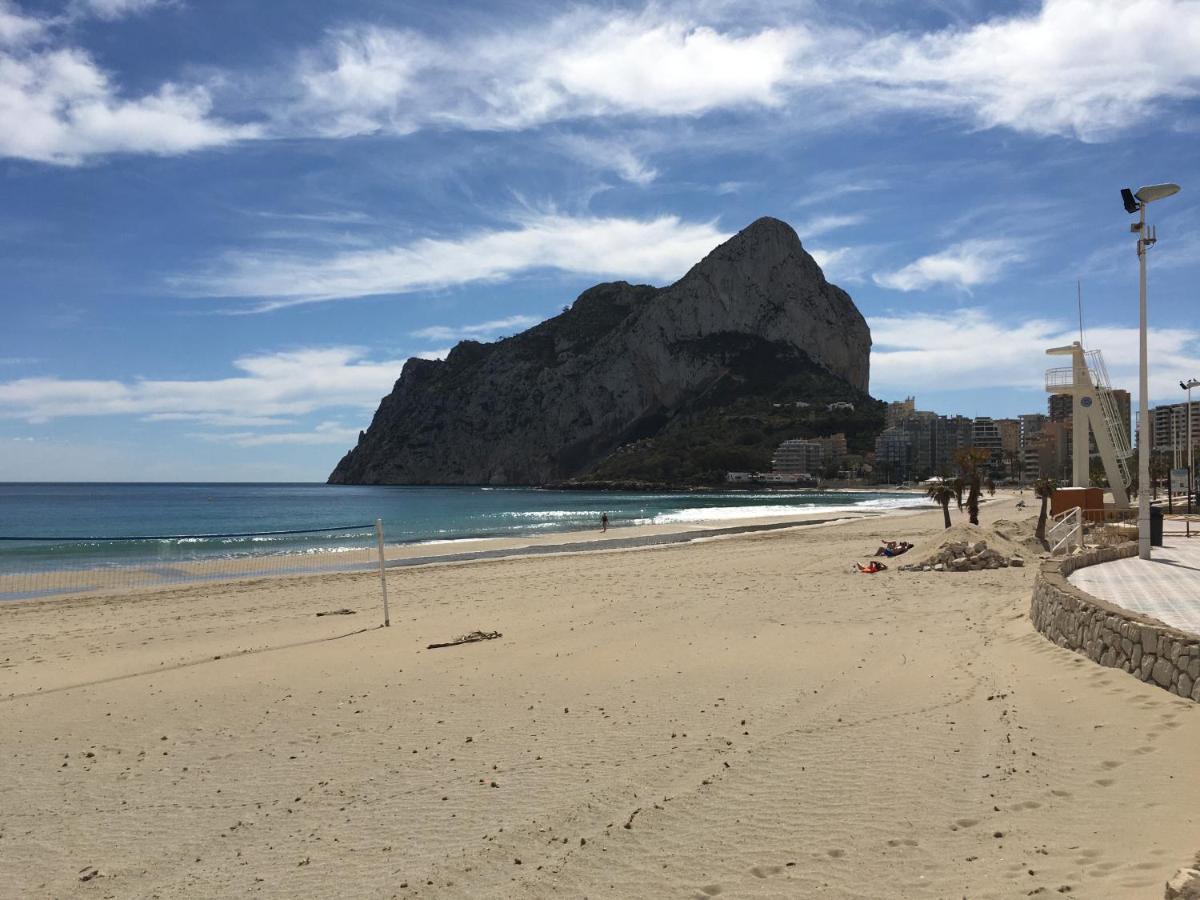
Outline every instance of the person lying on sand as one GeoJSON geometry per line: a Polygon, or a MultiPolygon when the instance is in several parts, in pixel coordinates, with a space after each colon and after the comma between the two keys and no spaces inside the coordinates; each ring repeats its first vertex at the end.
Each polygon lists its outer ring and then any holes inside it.
{"type": "Polygon", "coordinates": [[[868,574],[873,574],[887,569],[886,565],[880,562],[872,560],[865,566],[861,564],[856,564],[859,571],[868,574]]]}
{"type": "Polygon", "coordinates": [[[876,556],[892,557],[901,555],[911,549],[914,545],[905,541],[885,541],[881,547],[873,554],[876,556]]]}

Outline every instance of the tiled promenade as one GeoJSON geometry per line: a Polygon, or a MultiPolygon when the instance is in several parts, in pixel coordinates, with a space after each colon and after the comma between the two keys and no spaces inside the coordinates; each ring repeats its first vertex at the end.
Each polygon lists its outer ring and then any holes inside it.
{"type": "Polygon", "coordinates": [[[1191,539],[1185,538],[1185,523],[1177,520],[1167,520],[1164,536],[1164,546],[1152,548],[1152,560],[1146,561],[1134,557],[1082,568],[1071,574],[1069,579],[1072,584],[1092,595],[1127,609],[1153,617],[1171,626],[1200,635],[1200,521],[1191,522],[1191,539]]]}

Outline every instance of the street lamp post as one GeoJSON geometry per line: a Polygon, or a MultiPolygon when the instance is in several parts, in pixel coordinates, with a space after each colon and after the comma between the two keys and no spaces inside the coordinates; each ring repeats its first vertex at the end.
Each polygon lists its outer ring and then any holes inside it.
{"type": "Polygon", "coordinates": [[[1194,458],[1194,441],[1192,429],[1191,414],[1192,410],[1191,389],[1195,387],[1200,387],[1200,380],[1194,378],[1186,382],[1180,382],[1180,387],[1187,391],[1187,437],[1185,442],[1188,477],[1188,489],[1187,510],[1189,517],[1192,513],[1192,499],[1195,491],[1193,470],[1194,458]]]}
{"type": "Polygon", "coordinates": [[[1146,226],[1145,205],[1172,195],[1181,190],[1177,184],[1167,183],[1141,187],[1136,193],[1124,188],[1121,192],[1126,212],[1139,214],[1139,221],[1129,227],[1132,232],[1138,235],[1137,252],[1139,263],[1139,310],[1140,320],[1139,343],[1139,433],[1138,439],[1139,473],[1139,508],[1138,515],[1139,557],[1146,560],[1151,558],[1150,532],[1149,453],[1148,440],[1150,424],[1148,406],[1147,319],[1146,280],[1146,252],[1156,241],[1155,228],[1146,226]]]}

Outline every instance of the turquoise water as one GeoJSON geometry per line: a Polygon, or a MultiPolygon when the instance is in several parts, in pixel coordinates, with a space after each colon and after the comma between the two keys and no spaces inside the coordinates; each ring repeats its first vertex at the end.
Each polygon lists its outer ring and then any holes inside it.
{"type": "Polygon", "coordinates": [[[45,538],[34,542],[0,540],[0,573],[52,567],[83,567],[319,551],[367,546],[375,539],[369,529],[377,518],[383,520],[388,544],[508,537],[597,528],[601,514],[607,512],[613,529],[635,524],[718,523],[737,518],[893,508],[925,503],[912,495],[877,492],[839,493],[812,491],[681,493],[633,493],[554,491],[525,488],[346,486],[316,484],[0,484],[0,537],[45,538]],[[343,530],[306,534],[222,535],[332,528],[343,530]],[[132,538],[136,540],[110,541],[97,538],[132,538]]]}

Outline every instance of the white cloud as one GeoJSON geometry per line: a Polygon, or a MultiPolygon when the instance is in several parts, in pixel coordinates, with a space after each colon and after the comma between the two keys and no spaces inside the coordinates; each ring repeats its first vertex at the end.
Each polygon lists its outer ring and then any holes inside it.
{"type": "Polygon", "coordinates": [[[597,276],[674,280],[728,236],[710,223],[685,223],[673,215],[644,220],[539,214],[526,217],[515,228],[471,233],[459,238],[424,238],[408,244],[375,250],[348,252],[321,258],[241,253],[229,255],[221,272],[178,282],[181,288],[206,296],[269,298],[256,309],[264,311],[307,302],[434,289],[480,281],[500,281],[522,271],[540,268],[597,276]]]}
{"type": "MultiPolygon", "coordinates": [[[[1037,319],[1008,323],[981,309],[971,308],[952,313],[917,313],[900,316],[875,316],[868,319],[874,344],[871,357],[871,391],[878,396],[900,396],[925,391],[1000,389],[1043,391],[1045,369],[1063,365],[1062,358],[1046,356],[1046,348],[1069,345],[1078,338],[1078,332],[1067,322],[1037,319]]],[[[1151,403],[1178,401],[1178,381],[1200,370],[1200,329],[1150,329],[1149,337],[1151,403]]],[[[1085,347],[1102,350],[1113,386],[1131,391],[1136,406],[1138,375],[1138,329],[1104,326],[1087,330],[1085,347]]]]}
{"type": "Polygon", "coordinates": [[[1039,10],[920,36],[895,33],[865,44],[849,59],[848,77],[862,86],[866,96],[885,106],[968,114],[982,127],[1002,126],[1039,134],[1072,134],[1089,141],[1147,120],[1159,101],[1195,98],[1200,82],[1200,5],[1190,0],[1046,0],[1039,10]]]}
{"type": "Polygon", "coordinates": [[[658,176],[658,171],[638,155],[630,145],[618,141],[589,138],[578,135],[571,135],[562,139],[561,143],[564,149],[574,158],[592,168],[612,172],[625,181],[642,186],[650,185],[658,176]]]}
{"type": "Polygon", "coordinates": [[[832,231],[859,224],[865,221],[865,216],[858,214],[833,214],[813,217],[797,225],[795,229],[802,241],[825,234],[832,231]]]}
{"type": "Polygon", "coordinates": [[[863,282],[869,260],[873,257],[876,251],[874,247],[866,246],[842,246],[829,248],[810,247],[806,249],[821,268],[827,280],[835,283],[846,282],[863,282]]]}
{"type": "MultiPolygon", "coordinates": [[[[238,78],[237,105],[271,122],[268,128],[233,123],[214,113],[212,96],[206,86],[168,83],[140,96],[126,96],[84,49],[55,44],[62,20],[37,19],[0,0],[0,112],[0,117],[23,125],[0,133],[0,155],[75,165],[95,155],[120,152],[178,154],[257,137],[407,134],[422,129],[515,130],[601,118],[618,120],[696,117],[719,110],[768,111],[801,128],[828,127],[891,113],[956,119],[975,127],[1098,140],[1137,126],[1200,94],[1200,4],[1192,0],[1047,0],[1037,8],[925,33],[831,26],[809,7],[736,20],[714,18],[714,8],[649,5],[639,12],[578,8],[532,24],[441,36],[374,25],[352,25],[331,32],[282,76],[275,70],[238,78]]],[[[657,173],[629,146],[582,142],[568,151],[633,183],[646,185],[657,173]]],[[[157,0],[77,0],[88,14],[116,18],[155,6],[157,0]]]]}
{"type": "Polygon", "coordinates": [[[0,49],[0,87],[0,121],[12,124],[0,131],[0,155],[63,165],[76,165],[95,155],[122,152],[172,155],[225,144],[260,133],[254,126],[236,125],[211,117],[212,100],[206,88],[165,83],[154,92],[135,97],[126,97],[86,51],[76,47],[56,46],[49,39],[49,23],[14,14],[10,6],[0,5],[0,49]]]}
{"type": "Polygon", "coordinates": [[[216,426],[270,426],[288,423],[294,417],[333,407],[351,407],[367,412],[391,389],[402,368],[404,359],[368,360],[355,348],[337,347],[292,351],[239,358],[232,365],[241,373],[231,377],[202,380],[163,380],[141,379],[133,381],[63,379],[52,377],[28,377],[0,383],[0,417],[38,423],[65,417],[131,415],[154,421],[194,421],[216,426]]]}
{"type": "Polygon", "coordinates": [[[23,15],[10,3],[5,0],[0,0],[0,47],[21,45],[31,43],[41,38],[45,30],[45,23],[37,19],[23,15]]]}
{"type": "MultiPolygon", "coordinates": [[[[1040,8],[926,33],[868,31],[825,25],[811,11],[789,12],[787,21],[754,28],[705,21],[704,13],[651,6],[639,13],[576,10],[534,25],[438,40],[413,32],[370,26],[338,30],[318,51],[305,55],[296,78],[304,96],[283,118],[292,129],[334,136],[383,132],[402,134],[425,128],[521,129],[553,122],[609,116],[669,117],[695,116],[721,109],[789,109],[826,123],[890,112],[922,113],[966,119],[972,126],[1100,139],[1149,119],[1161,103],[1195,98],[1200,88],[1200,5],[1192,0],[1047,0],[1040,8]]],[[[639,163],[627,159],[628,171],[638,179],[639,163]]]]}
{"type": "Polygon", "coordinates": [[[77,7],[103,19],[113,20],[144,12],[153,7],[164,5],[172,0],[79,0],[77,7]]]}
{"type": "Polygon", "coordinates": [[[199,433],[192,436],[211,443],[230,444],[240,447],[251,447],[287,445],[334,445],[346,447],[354,445],[358,437],[358,429],[345,426],[335,420],[319,423],[312,431],[268,432],[199,433]]]}
{"type": "Polygon", "coordinates": [[[1009,240],[993,239],[989,240],[969,240],[954,245],[941,252],[922,257],[893,272],[879,273],[874,276],[875,282],[881,286],[907,292],[926,289],[941,284],[964,290],[996,280],[1007,266],[1024,258],[1015,243],[1009,240]]]}
{"type": "Polygon", "coordinates": [[[526,315],[514,315],[503,318],[475,324],[456,326],[431,326],[411,332],[411,336],[438,341],[452,341],[464,339],[472,339],[489,338],[498,334],[523,330],[542,321],[538,317],[526,315]]]}
{"type": "Polygon", "coordinates": [[[415,354],[416,358],[427,360],[442,360],[446,358],[452,349],[451,347],[445,347],[434,350],[422,352],[415,354]]]}
{"type": "Polygon", "coordinates": [[[788,75],[790,57],[809,40],[801,29],[767,29],[747,34],[723,33],[697,22],[659,17],[651,12],[639,15],[579,11],[530,27],[438,42],[412,31],[369,26],[341,29],[331,34],[323,47],[302,59],[297,76],[304,96],[288,116],[292,126],[332,136],[386,132],[404,134],[425,126],[512,129],[579,117],[630,114],[653,116],[697,115],[713,109],[739,105],[777,106],[782,100],[779,89],[788,75]]]}

